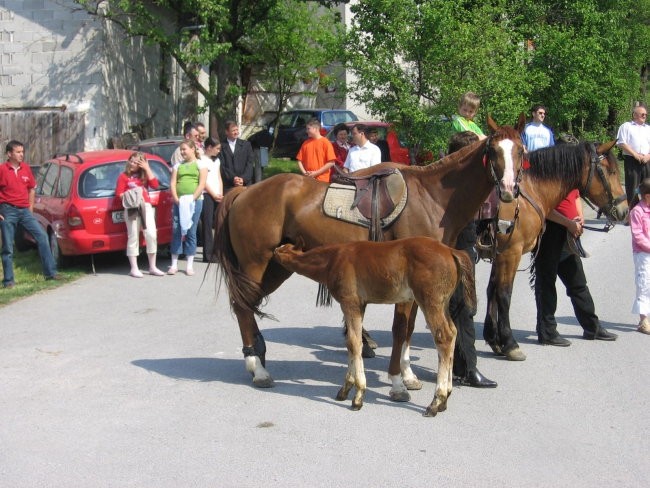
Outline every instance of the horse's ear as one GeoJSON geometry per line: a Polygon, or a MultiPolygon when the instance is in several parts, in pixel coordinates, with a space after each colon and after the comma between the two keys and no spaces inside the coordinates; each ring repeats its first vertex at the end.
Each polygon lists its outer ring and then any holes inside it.
{"type": "Polygon", "coordinates": [[[613,140],[599,145],[597,149],[597,154],[601,155],[606,153],[610,151],[615,145],[617,141],[613,140]]]}
{"type": "Polygon", "coordinates": [[[520,112],[518,119],[517,124],[514,128],[521,134],[522,134],[524,130],[526,122],[526,116],[524,112],[520,112]]]}
{"type": "Polygon", "coordinates": [[[487,119],[487,124],[489,128],[492,133],[497,131],[498,130],[498,126],[491,116],[491,114],[488,114],[487,119]]]}

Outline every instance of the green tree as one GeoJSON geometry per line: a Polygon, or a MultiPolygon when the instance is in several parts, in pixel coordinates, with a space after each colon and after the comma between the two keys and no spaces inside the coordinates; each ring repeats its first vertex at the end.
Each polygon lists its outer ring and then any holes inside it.
{"type": "MultiPolygon", "coordinates": [[[[318,10],[317,5],[295,0],[279,0],[277,4],[270,12],[268,18],[258,24],[256,29],[246,40],[249,50],[254,53],[249,61],[259,67],[255,72],[256,77],[267,91],[275,94],[275,110],[278,114],[284,111],[291,96],[296,94],[295,89],[300,80],[317,80],[315,86],[333,83],[331,77],[324,75],[324,69],[336,61],[340,53],[344,30],[338,15],[330,10],[318,10]]],[[[274,135],[274,143],[278,133],[277,120],[274,135]]]]}
{"type": "Polygon", "coordinates": [[[454,0],[363,0],[351,8],[355,15],[348,37],[348,63],[358,79],[350,89],[358,100],[364,103],[374,115],[395,122],[411,145],[437,151],[446,149],[449,133],[449,118],[456,112],[458,99],[466,91],[475,91],[482,99],[481,120],[490,112],[499,123],[513,123],[538,82],[521,70],[528,55],[523,46],[524,40],[513,32],[505,12],[506,1],[482,2],[458,2],[454,0]]]}
{"type": "MultiPolygon", "coordinates": [[[[234,116],[238,97],[246,92],[253,70],[253,64],[260,61],[255,48],[250,41],[269,18],[275,16],[279,5],[284,0],[153,0],[149,1],[133,0],[75,0],[90,13],[118,24],[128,36],[141,36],[148,42],[159,46],[163,53],[172,57],[176,60],[194,88],[203,95],[210,110],[211,120],[210,126],[211,134],[215,135],[223,120],[234,116]],[[209,66],[209,87],[202,86],[198,79],[201,66],[209,66]]],[[[315,2],[296,0],[297,3],[318,3],[324,6],[334,5],[339,2],[322,0],[315,2]]],[[[304,42],[309,42],[311,38],[307,37],[304,42]]]]}

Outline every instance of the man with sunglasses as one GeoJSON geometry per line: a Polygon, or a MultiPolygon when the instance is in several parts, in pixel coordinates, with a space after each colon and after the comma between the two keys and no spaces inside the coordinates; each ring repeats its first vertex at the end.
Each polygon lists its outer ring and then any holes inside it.
{"type": "Polygon", "coordinates": [[[522,137],[522,142],[529,152],[538,149],[548,147],[555,145],[554,136],[552,130],[543,124],[547,111],[543,105],[534,105],[531,110],[531,114],[532,118],[531,122],[526,125],[522,137]]]}
{"type": "Polygon", "coordinates": [[[617,144],[623,153],[624,164],[625,186],[628,204],[630,211],[638,202],[638,197],[636,191],[642,179],[649,177],[647,163],[650,162],[650,126],[646,124],[647,116],[647,109],[645,105],[640,104],[633,109],[632,121],[625,122],[619,127],[617,135],[617,144]]]}

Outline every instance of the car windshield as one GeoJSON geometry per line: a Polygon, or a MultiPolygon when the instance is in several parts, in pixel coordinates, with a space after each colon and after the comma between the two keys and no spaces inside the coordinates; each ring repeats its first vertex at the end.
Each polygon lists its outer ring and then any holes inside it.
{"type": "MultiPolygon", "coordinates": [[[[85,170],[79,179],[79,195],[83,198],[100,198],[113,197],[115,193],[116,184],[119,174],[123,172],[126,165],[126,161],[118,161],[95,166],[85,170]]],[[[152,170],[159,182],[159,190],[164,190],[169,188],[170,184],[170,172],[168,167],[164,164],[158,161],[148,161],[152,170]]]]}
{"type": "Polygon", "coordinates": [[[152,154],[158,156],[168,162],[170,162],[172,155],[178,146],[175,144],[164,144],[166,145],[148,146],[144,146],[140,149],[147,153],[152,154]]]}

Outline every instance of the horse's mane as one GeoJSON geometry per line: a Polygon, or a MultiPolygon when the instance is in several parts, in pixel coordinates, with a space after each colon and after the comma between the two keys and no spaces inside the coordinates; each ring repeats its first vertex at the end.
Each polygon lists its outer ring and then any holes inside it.
{"type": "Polygon", "coordinates": [[[454,167],[467,160],[469,155],[474,152],[484,151],[484,147],[487,140],[479,140],[461,149],[438,160],[432,162],[424,166],[410,166],[400,167],[400,171],[416,173],[421,172],[434,173],[443,171],[451,167],[454,167]]]}
{"type": "Polygon", "coordinates": [[[573,187],[580,181],[584,165],[584,159],[589,150],[587,143],[582,143],[577,145],[564,144],[536,150],[528,153],[528,159],[530,163],[530,167],[528,173],[532,178],[544,180],[555,180],[560,181],[564,184],[573,187]]]}

